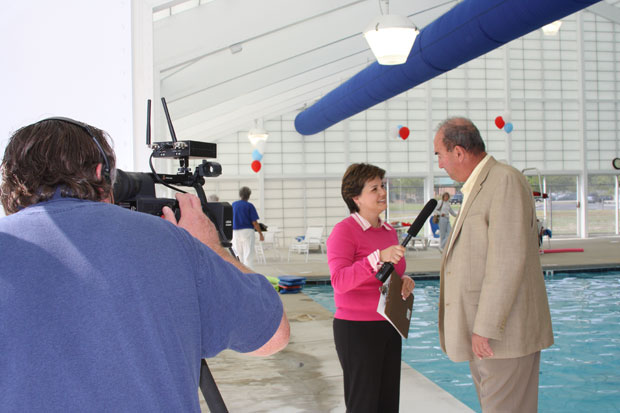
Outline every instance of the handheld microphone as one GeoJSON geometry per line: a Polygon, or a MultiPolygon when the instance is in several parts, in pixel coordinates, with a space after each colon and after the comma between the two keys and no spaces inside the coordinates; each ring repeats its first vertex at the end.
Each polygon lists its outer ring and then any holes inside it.
{"type": "MultiPolygon", "coordinates": [[[[430,199],[425,205],[410,227],[404,240],[402,241],[401,246],[405,247],[412,237],[415,237],[422,228],[427,220],[436,208],[438,202],[434,199],[430,199]]],[[[383,283],[387,279],[394,269],[394,265],[390,262],[385,262],[375,277],[383,283]]]]}

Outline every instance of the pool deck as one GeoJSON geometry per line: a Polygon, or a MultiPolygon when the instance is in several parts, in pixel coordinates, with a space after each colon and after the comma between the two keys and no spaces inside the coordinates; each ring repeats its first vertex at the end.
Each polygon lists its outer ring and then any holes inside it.
{"type": "MultiPolygon", "coordinates": [[[[332,332],[333,314],[302,293],[281,295],[291,327],[291,336],[289,344],[283,351],[269,357],[261,358],[225,351],[208,362],[229,411],[234,412],[345,412],[342,383],[342,373],[334,346],[332,332]]],[[[604,268],[620,268],[620,237],[610,237],[584,240],[551,240],[550,247],[545,239],[543,249],[583,248],[584,252],[541,254],[541,260],[544,271],[553,271],[604,268]]],[[[469,412],[469,408],[414,369],[402,362],[400,412],[412,411],[445,413],[469,412]]],[[[308,282],[321,283],[330,278],[325,255],[319,252],[311,253],[306,264],[304,255],[291,254],[290,263],[287,259],[288,250],[279,250],[280,260],[274,251],[265,251],[267,263],[253,266],[256,271],[268,276],[292,275],[305,276],[308,282]]],[[[414,277],[438,277],[441,255],[437,249],[432,247],[421,251],[407,250],[407,271],[414,277]]],[[[208,409],[201,395],[201,406],[205,413],[208,409]]]]}

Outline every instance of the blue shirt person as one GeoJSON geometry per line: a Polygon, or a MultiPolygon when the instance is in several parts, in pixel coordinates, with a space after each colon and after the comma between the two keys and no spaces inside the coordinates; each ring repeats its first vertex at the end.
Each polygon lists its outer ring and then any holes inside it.
{"type": "Polygon", "coordinates": [[[239,191],[240,200],[235,201],[232,205],[233,211],[233,248],[239,259],[243,264],[251,268],[254,260],[255,237],[254,232],[258,232],[260,241],[265,240],[258,222],[259,217],[255,207],[249,200],[251,193],[250,188],[243,186],[239,191]]]}

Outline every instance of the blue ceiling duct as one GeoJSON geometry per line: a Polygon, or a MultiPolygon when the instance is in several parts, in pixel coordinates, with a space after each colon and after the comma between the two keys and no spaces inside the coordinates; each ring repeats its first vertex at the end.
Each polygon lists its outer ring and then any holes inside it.
{"type": "Polygon", "coordinates": [[[296,130],[303,135],[310,135],[318,133],[340,121],[375,105],[488,52],[549,23],[564,17],[600,1],[598,0],[464,0],[449,11],[423,29],[418,36],[406,63],[394,66],[383,66],[375,62],[329,93],[312,106],[298,114],[295,120],[296,130]]]}

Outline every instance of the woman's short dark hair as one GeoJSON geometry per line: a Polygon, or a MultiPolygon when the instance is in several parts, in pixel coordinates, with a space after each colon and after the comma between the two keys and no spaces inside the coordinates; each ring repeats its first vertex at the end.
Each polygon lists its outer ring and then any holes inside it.
{"type": "Polygon", "coordinates": [[[485,152],[485,144],[481,137],[479,130],[468,118],[454,117],[452,118],[448,118],[439,125],[437,130],[443,132],[443,143],[447,151],[451,152],[455,146],[460,146],[473,155],[477,155],[485,152]]]}
{"type": "Polygon", "coordinates": [[[109,136],[102,130],[85,124],[100,145],[107,157],[110,169],[110,180],[97,177],[96,170],[98,164],[106,165],[99,149],[91,136],[79,126],[63,121],[50,119],[20,128],[12,135],[6,148],[1,165],[2,175],[2,183],[0,187],[0,198],[6,214],[12,214],[23,208],[52,198],[58,186],[62,196],[96,201],[100,201],[111,196],[115,174],[115,155],[108,142],[109,136]]]}
{"type": "Polygon", "coordinates": [[[377,178],[383,179],[386,171],[376,166],[365,163],[357,163],[349,166],[345,172],[342,179],[341,190],[341,194],[351,213],[359,212],[359,208],[353,199],[355,197],[361,194],[365,184],[368,181],[377,178]]]}
{"type": "Polygon", "coordinates": [[[251,191],[249,187],[245,186],[239,189],[239,195],[240,199],[245,200],[243,201],[248,201],[250,197],[251,193],[251,191]]]}

